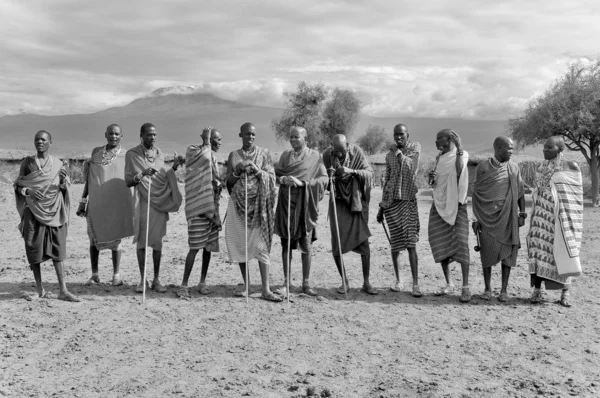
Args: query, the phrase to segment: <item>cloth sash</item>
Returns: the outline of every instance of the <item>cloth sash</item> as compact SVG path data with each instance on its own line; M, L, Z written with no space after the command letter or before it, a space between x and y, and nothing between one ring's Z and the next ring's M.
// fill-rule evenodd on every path
M342 165L334 154L333 148L328 148L323 155L323 161L326 168L344 166L357 171L356 175L346 178L335 178L335 183L336 197L346 202L349 207L351 212L362 212L362 200L369 204L373 172L368 159L360 147L353 144L347 144L347 150L346 157Z
M555 246L561 242L566 248L570 257L578 257L580 253L583 227L583 193L581 172L572 170L565 170L554 173L551 181L553 194L556 199L556 220L560 227L560 231L555 229Z
M96 151L84 165L84 175L87 182L89 197L88 205L89 215L96 240L100 243L116 241L133 235L133 205L131 189L126 186L125 179L125 149L121 151L109 165L103 165L103 148Z
M457 178L456 164L457 156L455 147L448 152L438 156L436 167L437 175L433 192L433 197L437 212L444 221L451 225L454 225L458 211L458 203L464 204L466 203L468 187L468 170L467 166L468 158L468 154L465 150L462 155L463 163L460 179Z
M59 227L69 222L70 206L70 180L68 176L66 178L66 192L62 193L59 186L60 182L58 174L63 165L59 158L50 155L53 165L52 169L49 173L45 174L39 169L24 176L18 177L14 184L16 187L32 189L43 192L47 189L44 198L40 200L35 199L32 195L24 197L15 191L16 206L21 220L19 228L22 233L22 224L25 208L28 207L39 222L44 225L51 227Z
M213 188L212 151L210 146L203 146L191 145L187 148L186 155L186 169L185 192L186 198L185 207L186 219L189 220L200 215L204 215L208 218L212 219L215 212L215 204Z
M518 208L518 200L522 191L518 165L511 161L506 162L499 167L495 166L489 158L487 171L483 172L478 171L472 194L472 203L474 215L485 230L503 245L519 245Z
M319 202L323 199L327 180L327 173L318 151L308 148L306 153L301 159L293 160L293 150L285 151L281 156L275 170L276 177L293 176L304 182L304 186L295 188L299 194L300 203L298 202L291 217L291 223L294 228L290 233L293 239L298 239L303 231L307 233L311 231L316 227L318 220ZM289 190L288 186L280 186L278 202L275 218L275 234L283 238L287 238L287 209ZM300 220L301 215L305 216Z

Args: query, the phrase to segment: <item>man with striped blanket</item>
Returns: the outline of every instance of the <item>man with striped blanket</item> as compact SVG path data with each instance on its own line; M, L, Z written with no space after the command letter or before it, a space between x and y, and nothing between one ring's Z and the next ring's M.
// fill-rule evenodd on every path
M162 294L168 290L161 284L159 279L162 250L162 238L167 234L167 222L169 218L169 213L178 211L182 202L182 197L178 187L175 172L180 165L186 161L181 155L175 157L173 166L169 168L165 167L164 153L155 145L157 133L155 126L150 123L144 123L140 129L141 144L127 151L125 162L125 180L128 187L134 187L133 196L134 235L133 242L137 248L137 256L140 273L140 283L134 290L139 293L143 292L144 267L146 255L146 234L148 237L147 246L153 250L152 256L154 268L154 277L150 288ZM149 205L149 217L147 216Z
M77 215L86 217L88 235L90 242L89 250L91 263L92 275L86 283L87 285L100 283L98 268L100 250L110 249L112 254L113 271L112 286L118 286L123 284L119 271L121 255L121 240L133 235L133 206L131 193L125 182L124 172L125 168L125 150L121 147L122 133L121 127L116 124L110 124L105 131L106 145L94 148L90 159L84 163L84 172L85 184Z
M491 283L492 267L498 263L502 262L502 282L499 301L504 302L508 301L507 289L511 268L517 266L517 257L520 246L519 227L523 226L526 219L524 190L518 165L510 159L512 155L514 146L513 141L506 137L497 137L494 142L494 156L478 164L473 189L472 200L473 212L476 220L473 224L473 231L480 236L480 251L485 287L484 293L480 297L485 300L490 300L492 296Z
M227 210L227 219L225 227L225 239L230 261L239 263L244 282L249 288L250 282L246 277L247 260L258 259L262 282L262 299L279 302L283 300L269 289L269 279L270 253L271 248L274 224L275 178L274 169L269 151L255 145L256 129L252 123L246 123L241 126L239 135L242 140L242 148L229 154L227 168L227 188L230 194L230 198ZM241 297L245 295L246 289L235 294Z
M532 213L527 241L529 264L529 271L531 275L531 283L534 288L530 301L534 303L542 302L541 284L544 283L546 290L563 290L559 304L570 308L569 292L573 277L581 276L582 272L579 255L581 245L583 225L583 193L581 172L576 162L565 160L562 155L565 147L564 139L560 136L553 136L546 140L543 150L544 160L537 171L534 186Z
M292 249L297 249L301 252L302 268L302 292L314 297L318 293L311 287L309 281L311 262L312 243L317 239L317 225L319 214L319 203L323 198L328 179L326 171L318 151L308 148L306 144L307 131L302 127L291 127L289 138L292 149L283 152L275 169L275 174L280 185L279 194L275 216L275 234L281 238L283 267L285 280L284 285L278 293L286 296L289 276L287 270L288 264L292 259ZM288 250L288 239L290 240L289 259L287 258ZM288 238L288 228L291 234Z
M400 280L398 258L400 252L406 249L408 253L412 276L412 295L417 298L422 296L418 283L418 260L416 245L419 239L420 226L416 196L418 190L416 182L421 147L419 143L410 141L407 127L403 124L399 124L394 127L393 137L397 147L390 150L386 156L385 185L382 186L383 192L377 219L380 224L385 219L389 227L391 254L396 280L390 289L395 292L400 292L402 284Z
M216 156L221 144L221 135L217 130L211 127L205 127L201 136L203 145L190 145L186 152L186 161L185 210L188 227L188 242L190 249L187 255L181 287L177 293L179 297L189 298L188 280L194 265L195 258L199 250L203 249L201 276L197 289L200 294L205 295L210 293L205 282L211 258L211 252L219 252L219 232L222 228L219 213L219 203L222 189Z
M326 168L334 177L335 198L330 198L329 213L332 248L335 263L341 276L346 272L342 270L342 259L341 254L353 251L361 255L363 278L363 284L362 291L368 294L375 295L379 292L371 286L369 279L370 271L370 252L369 239L371 235L368 225L369 206L372 176L372 168L362 149L356 145L347 143L345 135L340 134L333 137L332 146L323 152L323 161ZM345 294L343 283L337 291L341 294ZM339 248L336 224L339 229L339 239L342 244ZM337 213L337 220L335 216L333 199ZM344 284L349 291L348 279Z
M51 298L52 294L44 290L42 283L41 270L41 263L52 259L57 277L60 291L58 298L65 301L77 302L81 300L69 292L66 286L64 274L63 262L66 257L66 245L70 208L70 181L60 159L49 154L49 150L52 143L52 137L46 130L37 131L34 142L37 154L24 158L21 163L18 177L14 184L16 204L20 219L19 229L24 240L27 259L35 279L37 295L41 298ZM26 300L32 300L33 296L25 295Z
M467 165L468 155L462 148L459 136L452 129L443 129L437 133L436 146L440 152L436 159L435 169L429 173L430 184L433 188L433 203L431 208L428 226L428 235L434 261L441 264L446 283L436 294L443 295L451 293L455 287L450 280L449 262L455 261L461 264L463 284L460 302L467 302L471 300L471 296L468 283L470 258L468 243L468 235L469 231L467 207L468 173Z

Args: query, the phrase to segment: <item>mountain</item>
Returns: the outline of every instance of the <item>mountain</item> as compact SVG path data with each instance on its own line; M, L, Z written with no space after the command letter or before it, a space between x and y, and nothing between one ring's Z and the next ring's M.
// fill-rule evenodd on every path
M218 128L223 137L223 145L221 150L224 154L239 147L239 126L250 120L257 128L257 144L278 152L288 146L278 144L270 127L271 120L281 115L282 109L249 105L221 99L210 94L198 93L191 87L176 87L157 90L124 106L111 108L94 113L52 116L25 114L0 117L0 136L4 139L0 147L33 150L33 134L40 129L48 130L53 136L53 151L60 154L89 153L93 147L103 144L105 127L112 123L118 123L123 128L124 136L123 143L127 148L139 144L139 129L144 122L151 122L157 127L159 147L168 152L176 151L183 153L187 145L199 142L202 128L208 125ZM443 128L453 128L460 135L466 149L473 154L479 152L491 152L492 141L496 136L505 134L503 121L397 117L382 118L362 115L353 138L363 135L369 124L385 127L391 133L394 125L401 122L407 125L412 139L421 143L424 154L431 155L436 153L434 142L437 131Z

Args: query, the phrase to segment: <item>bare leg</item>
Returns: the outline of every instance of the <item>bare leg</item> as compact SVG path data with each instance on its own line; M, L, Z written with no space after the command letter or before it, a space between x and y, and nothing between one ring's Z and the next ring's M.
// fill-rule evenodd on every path
M66 301L77 302L81 301L80 299L69 292L66 286L66 283L64 278L64 274L63 265L62 261L53 261L59 284L59 299Z
M41 270L40 263L36 263L38 264L31 264L30 266L34 275L34 277L36 285L36 291L39 297L43 297L44 293L45 293L43 288L41 274Z
M287 246L286 244L282 244L282 260L284 279L284 286L287 286L288 280L288 261L290 265L290 273L291 271L291 266L293 255L292 249L291 251L290 249L289 258L288 260L287 255ZM291 286L291 281L290 284Z
M491 296L491 280L492 268L491 266L489 267L483 267L484 287L484 294L489 293Z
M208 271L211 258L211 252L203 248L202 266L200 284L204 284L207 276Z
M503 293L507 294L507 289L510 275L511 271L511 267L507 265L503 264L502 265L502 281L501 294Z
M303 278L302 287L304 293L311 296L316 296L317 292L310 287L310 282L309 282L311 266L311 252L307 253L301 253Z
M246 295L246 282L248 285L248 292L250 292L250 275L248 272L248 281L246 281L246 270L247 264L243 262L239 262L239 266L244 284L244 289L241 291L236 292L235 295L239 297L245 297Z
M270 289L269 282L269 265L268 263L260 262L259 260L259 269L261 274L262 290L263 296L268 296L273 295L273 294Z
M418 285L418 257L417 253L416 248L412 247L407 249L409 258L409 262L410 264L412 277L413 281L413 285Z
M154 269L154 277L152 285L153 290L158 291L156 292L163 293L168 290L160 283L160 267L162 252L161 250L153 250L152 254Z
M361 259L363 275L364 282L363 285L363 291L369 294L374 295L378 294L378 291L374 289L370 283L369 276L370 278L370 254L365 255L361 255Z
M185 263L183 279L181 285L183 287L187 287L188 285L189 277L193 268L195 259L198 252L198 250L196 249L190 249L186 257L186 261Z
M464 263L466 264L461 264L462 278L462 284L463 288L469 286L469 263Z
M89 249L91 265L92 273L94 275L98 275L99 254L99 250L94 245L90 245Z
M120 263L122 251L120 250L117 250L112 252L113 274L118 275L120 274Z
M442 259L441 265L445 279L447 285L451 285L450 278L449 263L449 259L444 259L443 261Z
M399 266L398 259L400 251L391 251L391 256L394 270L396 278L396 285L400 285L400 281Z
M143 286L144 264L146 250L143 248L137 250L136 254L137 254L138 263L140 274L140 281L139 286Z
M334 255L333 258L339 273L342 278L344 274L342 271L342 268L341 257L337 255ZM349 287L347 273L346 274L346 289L350 290L349 289ZM343 287L342 289L341 288L343 294Z

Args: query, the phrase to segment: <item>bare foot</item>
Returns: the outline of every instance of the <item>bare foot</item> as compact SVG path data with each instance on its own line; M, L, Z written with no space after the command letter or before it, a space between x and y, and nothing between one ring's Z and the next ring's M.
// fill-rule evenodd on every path
M66 291L59 294L58 299L61 300L71 302L79 302L82 300L81 299L67 291Z

